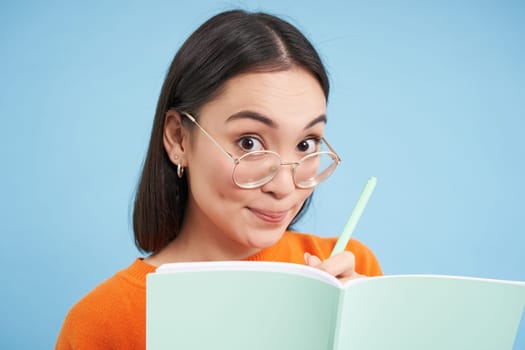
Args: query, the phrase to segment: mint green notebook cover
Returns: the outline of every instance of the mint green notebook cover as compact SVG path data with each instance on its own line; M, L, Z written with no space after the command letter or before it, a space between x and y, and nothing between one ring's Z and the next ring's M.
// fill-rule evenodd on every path
M214 271L173 274L148 275L147 298L147 350L192 349L331 349L334 335L339 290L328 284L306 277L273 272L227 271Z
M462 350L466 349L485 350L512 350L525 304L525 283L470 278L443 276L386 276L378 278L372 278L347 288L343 298L337 339L339 340L335 349L355 349L366 350L371 349L438 350Z
M440 349L486 349L511 350L525 303L525 283L442 276L385 276L352 281L343 288L334 278L312 268L294 264L259 262L226 262L222 263L196 263L172 264L182 270L189 268L189 272L169 272L149 274L147 280L147 350L200 349L286 349L315 350Z

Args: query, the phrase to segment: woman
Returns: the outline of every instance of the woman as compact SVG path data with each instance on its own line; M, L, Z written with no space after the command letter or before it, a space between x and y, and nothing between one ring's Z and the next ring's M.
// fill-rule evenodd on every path
M149 147L136 197L133 217L136 246L148 254L100 285L75 305L67 316L57 342L56 349L145 349L145 276L162 263L185 261L262 260L307 264L324 270L343 280L365 275L369 276L382 274L379 265L371 251L359 242L351 240L345 252L328 259L336 238L325 238L288 231L308 206L314 187L329 176L341 160L323 137L326 120L326 105L329 89L327 75L317 53L308 41L294 26L268 14L231 11L216 15L195 31L179 50L168 71L158 103Z

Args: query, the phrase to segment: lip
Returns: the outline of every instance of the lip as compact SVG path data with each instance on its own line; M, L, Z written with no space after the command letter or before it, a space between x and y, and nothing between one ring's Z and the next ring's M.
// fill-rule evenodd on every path
M288 212L289 211L271 211L252 208L248 209L256 216L260 219L268 223L276 224L280 224L281 223L286 219Z

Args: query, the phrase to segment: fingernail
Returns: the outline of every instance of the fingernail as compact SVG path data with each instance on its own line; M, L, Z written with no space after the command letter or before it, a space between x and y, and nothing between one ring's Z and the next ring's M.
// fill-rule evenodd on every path
M311 254L307 252L305 252L304 255L304 259L306 264L309 264L309 259L311 256Z

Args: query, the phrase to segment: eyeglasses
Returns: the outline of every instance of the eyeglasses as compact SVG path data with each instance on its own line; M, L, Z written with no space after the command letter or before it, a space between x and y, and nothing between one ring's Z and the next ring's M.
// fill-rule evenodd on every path
M247 152L240 157L236 158L217 142L196 120L193 116L183 111L182 114L198 127L234 164L232 175L233 182L239 187L245 189L252 189L260 187L271 181L283 166L291 166L292 176L295 186L302 189L312 188L328 178L339 164L342 160L324 138L320 139L327 146L330 151L320 151L309 154L295 162L283 162L279 154L273 151L267 150Z

